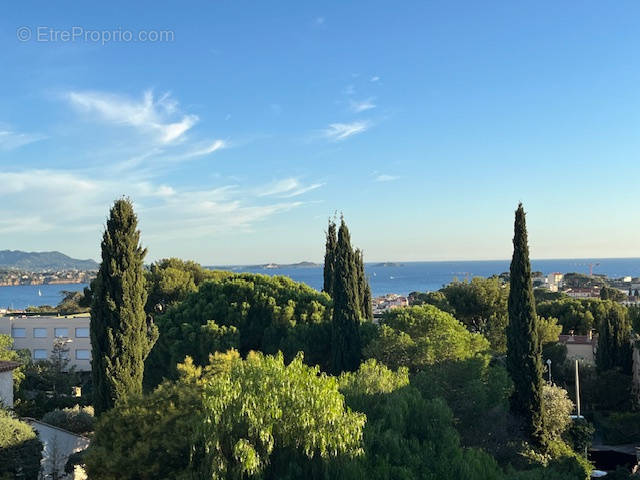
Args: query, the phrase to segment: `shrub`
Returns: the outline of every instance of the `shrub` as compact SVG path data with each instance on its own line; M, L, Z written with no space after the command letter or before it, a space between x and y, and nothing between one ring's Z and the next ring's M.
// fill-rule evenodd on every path
M583 418L573 420L569 426L562 435L564 440L577 452L581 454L591 446L595 430L594 426L590 422Z
M76 405L71 408L57 409L47 413L42 418L42 422L79 434L93 431L95 422L93 407L89 406L85 407L81 407Z
M42 444L33 429L28 424L13 417L9 412L0 409L0 477L17 478L21 475L25 480L37 480L40 466L42 448Z
M600 414L596 414L594 418L595 423L602 435L605 443L613 445L620 444L624 444L640 442L640 413L636 412L616 412L608 415Z
M567 395L567 391L558 386L545 384L543 387L543 393L542 397L543 405L543 414L544 428L547 438L554 440L559 440L561 435L567 428L571 421L570 415L573 409L574 405Z

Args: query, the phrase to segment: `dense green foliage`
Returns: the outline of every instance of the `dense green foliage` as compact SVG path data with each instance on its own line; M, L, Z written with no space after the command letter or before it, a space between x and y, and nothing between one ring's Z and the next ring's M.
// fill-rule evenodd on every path
M586 335L591 330L597 327L602 320L607 316L609 310L614 307L615 303L608 301L604 301L596 299L573 299L568 297L557 300L547 301L543 301L537 304L537 313L544 317L549 317L557 318L560 325L562 325L564 334L568 334L572 331L577 335Z
M5 361L19 362L22 363L22 358L18 351L13 350L14 342L10 335L0 334L0 360ZM12 375L13 375L14 387L17 390L24 377L24 365L13 370Z
M0 409L0 478L22 478L26 480L35 480L39 478L42 444L31 426L15 418L5 410Z
M361 301L361 316L363 320L373 321L373 315L372 296L370 286L365 272L363 252L358 249L355 251L356 275L357 283L360 301Z
M632 367L631 326L629 321L626 308L617 304L611 304L606 315L599 325L598 347L596 353L596 362L597 366L600 371L608 370L618 368L624 373L630 374Z
M126 199L115 200L106 224L102 242L102 262L92 289L92 299L90 333L92 346L93 404L97 414L104 412L128 395L141 393L142 387L144 362L157 337L157 331L153 325L148 323L144 309L147 297L144 280L143 261L146 251L139 245L140 233L137 229L137 219L130 201Z
M345 374L340 379L341 389L345 394L348 404L367 415L367 421L364 431L364 456L336 465L341 475L334 478L349 479L438 479L480 480L502 479L504 475L494 459L480 450L462 448L454 426L452 413L442 399L426 400L409 382L406 371L391 372L385 367L370 360L361 366L357 372Z
M243 356L252 350L272 354L282 351L287 359L293 359L299 350L304 352L306 361L311 364L319 364L324 369L329 368L329 359L331 331L331 302L329 297L303 284L294 282L287 277L252 274L229 274L216 280L203 283L197 293L192 294L183 302L155 320L161 334L146 363L145 384L150 387L159 384L163 377L176 378L176 366L188 355L199 365L206 364L211 353L236 348Z
M337 246L337 230L335 222L333 220L329 220L326 237L325 253L323 271L323 289L322 291L326 293L331 297L333 296L333 291L335 279L335 262Z
M49 359L33 361L28 354L23 360L24 368L24 379L20 385L15 398L14 410L20 415L40 419L45 414L53 410L71 407L78 403L85 405L90 401L90 372L77 372L74 367L70 365L69 354L69 349L65 341L55 340ZM76 386L81 387L83 397L72 396L72 388Z
M358 286L356 257L351 245L350 234L347 226L343 219L338 232L338 238L335 259L335 275L333 295L333 309L331 346L332 372L339 373L346 371L353 371L358 368L361 358L361 351L360 324L362 316L362 300Z
M489 344L481 334L469 332L464 326L451 315L431 305L409 307L392 309L386 312L380 321L379 335L366 346L364 353L366 357L373 358L394 369L404 366L415 372L434 364L451 360L464 360L489 349Z
M583 418L581 419L576 418L572 420L568 427L564 432L562 436L564 441L573 448L573 450L581 454L583 454L592 444L595 431L593 424Z
M507 368L514 383L514 392L511 399L511 410L525 419L525 430L536 445L544 444L543 423L541 346L538 337L536 322L536 313L531 281L531 271L524 209L521 203L516 212L514 227L514 249L510 272L510 287L508 303L509 323L507 329Z
M628 411L626 412L613 412L609 414L605 414L599 413L595 416L594 421L605 442L610 445L627 444L636 443L640 442L640 413Z
M571 422L570 416L574 408L574 404L568 397L567 391L562 388L555 385L544 384L542 392L543 410L543 425L546 438L550 441L559 441Z
M505 330L508 322L507 303L509 292L509 287L503 283L501 279L493 277L487 279L480 277L473 277L470 282L454 282L448 285L441 290L451 308L451 313L472 331L482 333L489 340L494 351L501 353L506 352L506 339Z
M513 384L504 366L497 362L491 363L489 355L477 355L462 361L453 361L441 363L435 368L424 369L412 379L412 383L426 399L444 398L453 412L456 425L464 445L484 448L500 461L509 460L514 452L508 444L519 439L512 431L515 423L509 412L509 398L513 389Z
M89 406L83 407L76 405L70 408L56 409L47 413L42 417L42 421L51 425L79 434L87 433L93 431L95 420L93 407Z
M600 289L600 300L611 300L617 302L623 301L627 298L626 294L616 288L612 288L605 286Z
M189 294L196 292L205 281L216 280L228 276L230 272L207 270L197 263L192 261L186 261L175 258L161 259L154 263L145 272L146 287L148 294L146 305L146 311L152 313L160 313L185 300Z
M244 361L234 352L225 355L217 354L205 369L196 367L189 361L182 367L183 375L176 383L165 382L152 393L142 398L132 397L101 417L86 461L90 477L97 479L198 479L255 478L270 479L293 478L315 478L317 468L326 470L328 460L338 455L353 456L359 454L365 417L346 408L336 379L319 373L318 368L305 366L300 355L286 366L282 356L268 356L252 353Z

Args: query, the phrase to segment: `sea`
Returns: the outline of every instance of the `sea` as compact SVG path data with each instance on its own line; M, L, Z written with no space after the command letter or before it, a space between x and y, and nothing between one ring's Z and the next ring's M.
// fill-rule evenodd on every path
M455 279L461 280L470 279L476 276L486 277L508 271L510 260L491 260L489 261L446 261L369 263L364 265L374 297L392 293L404 295L414 291L433 291L441 288ZM603 274L611 278L618 278L626 276L640 277L640 258L611 258L607 259L548 259L531 261L532 271L540 271L545 274L556 272L566 273L573 272L588 274L591 266L594 274ZM0 308L24 309L28 306L57 305L63 296L62 291L67 290L80 291L87 284L59 284L53 285L0 287ZM303 266L283 266L276 268L266 268L262 266L231 266L217 267L239 272L257 273L288 276L295 281L302 282L318 290L322 289L323 277L323 269L321 265Z

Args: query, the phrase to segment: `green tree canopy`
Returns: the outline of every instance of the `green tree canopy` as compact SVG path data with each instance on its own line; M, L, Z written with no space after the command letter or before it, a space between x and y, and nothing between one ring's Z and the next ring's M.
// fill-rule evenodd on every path
M10 335L0 334L0 360L4 361L23 362L23 359L19 353L13 349L14 341ZM24 365L13 370L14 389L17 390L24 377Z
M350 479L374 479L437 480L444 479L469 480L496 480L504 478L501 469L490 456L479 450L462 448L454 426L452 413L442 399L425 400L417 389L408 384L407 372L404 368L394 373L382 365L370 360L361 365L357 372L343 374L340 379L340 385L349 405L367 415L367 422L364 431L364 456L348 461L336 462L335 468L340 475L335 478Z
M282 350L287 360L293 359L298 351L304 351L306 362L328 368L331 332L331 301L329 297L301 283L294 282L287 277L252 274L230 274L202 284L198 291L188 296L185 301L169 309L166 314L156 318L160 336L147 361L145 376L146 386L157 385L163 377L175 378L177 364L190 355L198 365L206 364L210 353L236 347L243 356L252 350L273 354Z
M42 447L41 443L32 427L28 424L17 419L5 410L0 409L0 478L9 478L13 479L22 478L26 480L37 480L39 476Z
M507 368L514 383L514 392L511 399L511 410L524 419L526 433L539 445L545 443L543 428L542 377L541 345L538 337L537 318L531 280L531 271L524 209L520 203L515 216L513 245L514 249L510 270L510 287L508 303L509 323L507 330Z
M334 304L332 322L332 334L331 347L332 369L334 373L340 373L344 371L353 371L357 369L361 359L360 323L362 318L362 301L358 284L358 267L355 253L352 249L349 230L343 218L338 233L338 239L335 258L335 277L333 295Z
M539 315L548 318L553 317L558 319L558 323L562 326L563 333L568 334L571 330L577 335L587 335L591 329L596 329L603 319L607 316L610 309L613 308L613 303L596 299L575 299L567 297L557 300L549 301L545 301L538 303L536 308Z
M128 395L141 393L144 363L157 337L157 331L153 325L148 323L144 308L147 298L142 262L147 251L140 246L140 233L137 227L137 219L130 201L124 198L115 201L107 221L102 241L102 262L93 286L90 331L92 350L92 367L94 407L98 414L112 407L115 403Z
M631 325L626 308L616 303L609 301L608 306L607 313L598 326L598 347L596 353L596 365L600 371L608 370L618 368L624 373L630 374L632 368Z
M405 366L414 372L431 365L451 360L464 360L489 349L489 342L480 333L472 333L460 322L451 315L431 305L407 307L391 309L385 313L380 321L379 336L369 343L365 349L365 356L376 359L393 369Z
M441 290L447 299L448 304L452 307L454 316L463 323L472 331L484 334L491 343L492 349L503 354L506 350L506 342L505 329L508 322L507 307L507 300L510 289L497 277L486 278L478 277L473 277L470 282L454 282L448 285Z
M181 368L182 376L176 383L165 382L149 395L130 399L107 413L100 420L86 461L90 477L97 479L149 480L158 478L195 479L259 478L264 479L296 478L288 476L295 465L303 472L299 478L310 478L316 463L326 467L328 460L339 455L348 457L360 454L365 416L345 408L344 397L339 393L337 379L321 374L317 368L303 365L301 354L286 366L282 355L270 356L252 353L243 361L236 352L212 355L210 364L201 369L188 360Z
M147 312L160 312L185 300L189 294L195 292L203 282L210 280L216 280L231 275L231 272L209 270L204 268L196 262L183 260L176 258L166 258L153 263L145 273L148 296L146 307Z

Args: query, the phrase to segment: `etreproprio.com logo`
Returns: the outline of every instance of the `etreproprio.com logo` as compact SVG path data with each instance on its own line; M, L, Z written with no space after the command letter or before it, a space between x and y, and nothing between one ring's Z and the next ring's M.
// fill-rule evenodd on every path
M175 33L171 30L139 30L135 31L121 28L111 29L87 29L81 26L75 26L68 28L58 28L47 26L40 26L34 27L22 26L17 28L16 33L17 39L22 42L59 43L72 43L79 42L98 43L102 45L109 43L126 43L139 42L143 43L172 42L175 40Z

